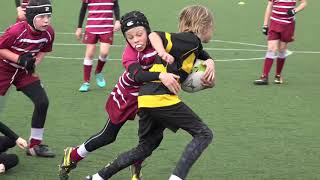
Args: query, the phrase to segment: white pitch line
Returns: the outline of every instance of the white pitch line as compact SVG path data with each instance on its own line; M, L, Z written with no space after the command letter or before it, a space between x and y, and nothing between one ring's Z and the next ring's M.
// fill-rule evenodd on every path
M232 41L218 40L209 40L215 42L220 42L232 44L238 44L251 46L262 47L268 47L265 45L261 45L252 43L248 43L242 42Z

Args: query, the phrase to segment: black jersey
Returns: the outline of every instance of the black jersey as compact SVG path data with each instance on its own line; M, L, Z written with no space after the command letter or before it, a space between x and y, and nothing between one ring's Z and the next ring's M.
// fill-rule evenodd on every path
M160 56L156 57L155 63L153 65L149 70L151 72L166 72L175 74L180 76L179 82L182 83L187 77L191 72L191 71L196 59L201 59L205 60L211 58L204 50L200 39L194 34L190 32L174 33L161 32L157 32L160 36L163 42L163 44L167 52L173 56L175 60L171 65L161 59ZM152 81L154 82L149 82L140 87L138 102L139 107L161 107L173 105L178 103L181 101L178 96L170 92L168 88L161 83L161 81Z

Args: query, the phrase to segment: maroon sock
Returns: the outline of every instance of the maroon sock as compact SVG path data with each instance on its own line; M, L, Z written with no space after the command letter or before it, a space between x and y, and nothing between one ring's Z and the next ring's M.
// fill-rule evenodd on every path
M105 64L105 61L102 61L99 59L96 67L95 74L97 74L101 73L102 70Z
M263 75L263 76L268 77L270 71L273 63L273 59L269 58L265 58L264 64Z
M277 59L276 68L276 75L280 75L282 71L285 61L285 58L279 58Z
M77 152L77 149L79 148L74 148L71 153L70 156L71 160L75 162L78 162L82 160L84 158L80 156Z
M140 165L144 162L141 160L137 160L139 161L135 161L134 164L135 165Z
M91 74L92 65L84 65L84 80L83 78L84 82L90 82L90 78Z
M41 144L42 140L35 139L31 138L29 141L29 148L31 148L37 145Z

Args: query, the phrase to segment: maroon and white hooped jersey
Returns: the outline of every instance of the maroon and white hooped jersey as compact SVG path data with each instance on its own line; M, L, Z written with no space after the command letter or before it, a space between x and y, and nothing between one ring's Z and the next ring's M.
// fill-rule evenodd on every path
M113 24L114 20L113 14L114 14L113 10L114 4L114 0L81 0L85 3L88 3L88 14L86 27L86 31L91 33L94 34L104 34L109 33L113 31L114 23Z
M54 39L54 31L52 27L48 25L48 29L45 31L33 31L26 21L21 21L9 27L0 38L0 49L7 49L19 55L29 52L35 53L35 55L40 52L51 52L52 50L53 43ZM1 60L5 60L1 57L0 58Z
M142 83L138 83L131 79L128 71L128 67L133 63L139 63L144 70L146 70L150 68L154 62L157 53L152 47L148 47L142 52L138 52L129 45L127 45L122 56L122 63L126 70L124 72L120 77L117 84L116 84L109 97L106 104L106 110L108 113L110 120L114 123L119 123L128 120L133 120L138 110L138 105L137 98L140 86L142 85Z
M287 13L288 10L290 9L294 9L296 5L296 0L267 0L273 3L272 13L270 18L271 20L276 22L280 24L289 24L295 21L295 17L293 16L290 17Z

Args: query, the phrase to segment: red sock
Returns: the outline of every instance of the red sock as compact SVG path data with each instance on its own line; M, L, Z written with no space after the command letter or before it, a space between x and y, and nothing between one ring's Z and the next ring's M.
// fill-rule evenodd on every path
M101 73L102 70L106 62L105 61L101 61L99 58L95 72L95 74L97 74Z
M137 160L139 161L135 161L134 164L135 165L140 165L144 162L141 160Z
M84 65L84 82L90 82L90 78L91 74L92 65Z
M268 77L270 71L273 63L273 59L269 58L265 58L264 64L263 75L263 76Z
M277 59L276 68L276 75L280 75L282 71L285 61L285 58L279 58Z
M29 148L31 148L37 145L41 144L42 140L35 139L31 138L29 141Z
M74 148L71 153L70 156L71 160L75 162L78 162L82 160L84 158L80 156L77 152L77 149L79 148Z

